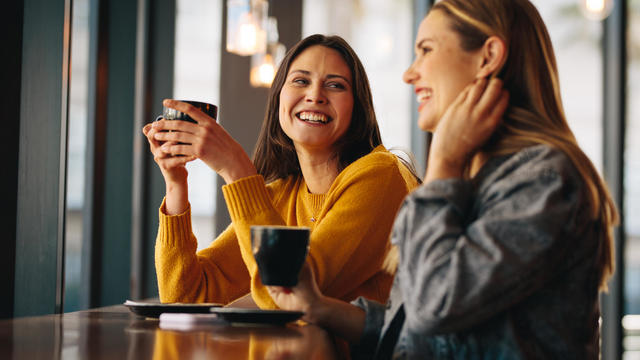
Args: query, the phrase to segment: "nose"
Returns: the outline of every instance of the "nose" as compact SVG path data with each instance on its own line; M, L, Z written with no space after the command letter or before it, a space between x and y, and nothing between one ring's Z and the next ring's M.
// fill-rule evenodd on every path
M414 61L404 73L403 76L403 80L405 83L412 84L419 78L418 74L415 70L416 62L414 59Z
M321 104L323 104L327 103L327 99L325 95L324 94L322 86L318 84L319 85L312 85L307 88L307 91L305 99L306 102Z

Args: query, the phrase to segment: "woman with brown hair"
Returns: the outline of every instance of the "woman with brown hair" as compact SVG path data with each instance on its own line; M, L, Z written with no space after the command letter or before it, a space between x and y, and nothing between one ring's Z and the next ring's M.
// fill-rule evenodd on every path
M284 225L309 227L311 231L308 262L316 275L318 284L326 295L349 301L359 296L385 301L391 288L392 276L380 269L389 245L388 240L394 217L403 199L417 184L417 179L401 161L382 146L367 77L357 56L344 40L335 36L314 35L302 40L289 51L279 68L270 92L263 126L252 162L237 142L213 119L188 104L166 99L164 105L187 113L199 123L161 120L145 126L143 130L166 182L166 197L160 209L160 222L156 245L156 268L161 302L210 302L229 303L249 293L260 308L277 308L260 279L251 249L250 225ZM232 221L231 225L207 248L196 253L196 240L192 233L185 164L198 158L224 178L223 192Z
M424 184L408 196L399 212L392 233L393 247L387 257L387 267L397 275L387 305L359 297L352 305L325 297L313 282L313 269L304 268L299 284L286 294L279 287L268 287L276 303L283 308L303 310L307 321L327 327L350 341L354 355L365 358L494 359L599 359L599 292L604 290L614 268L612 227L617 223L617 211L601 178L580 148L567 124L562 107L555 60L547 30L535 7L527 0L443 0L436 3L419 27L415 45L416 59L404 75L404 81L413 86L417 95L420 129L434 132Z

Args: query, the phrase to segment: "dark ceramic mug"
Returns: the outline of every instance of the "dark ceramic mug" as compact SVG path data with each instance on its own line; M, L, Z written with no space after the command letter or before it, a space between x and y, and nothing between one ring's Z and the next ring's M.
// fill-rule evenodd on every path
M265 285L291 287L296 285L298 281L298 275L305 261L308 252L310 229L305 227L273 226L251 226L251 231L252 251L257 264L262 283Z
M191 122L197 124L197 121L192 118L186 113L170 108L163 106L163 114L157 117L156 120L157 121L163 118L167 120L181 120ZM186 100L177 100L179 101L191 104L215 120L217 119L217 106L209 103L196 101Z

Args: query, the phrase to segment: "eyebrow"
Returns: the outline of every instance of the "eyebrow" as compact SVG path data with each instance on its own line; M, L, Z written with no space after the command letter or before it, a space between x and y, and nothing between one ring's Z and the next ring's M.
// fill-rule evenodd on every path
M417 49L424 45L425 42L434 42L435 40L431 38L424 38L420 40L420 41L416 43L415 48Z
M351 81L347 78L344 76L336 74L328 74L326 77L327 79L338 78L342 79L350 85L351 85ZM310 71L298 69L296 69L290 71L289 75L296 73L300 73L308 76L312 73Z

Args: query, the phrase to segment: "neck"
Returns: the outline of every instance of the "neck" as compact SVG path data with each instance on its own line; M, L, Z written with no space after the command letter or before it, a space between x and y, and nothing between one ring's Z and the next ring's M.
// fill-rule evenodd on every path
M471 161L471 164L469 170L469 176L472 178L477 174L482 167L489 159L489 155L483 152L477 152L473 157Z
M328 151L319 152L317 151L308 151L297 147L296 149L301 171L307 185L309 191L314 194L324 194L328 191L338 174L338 163L332 152Z

